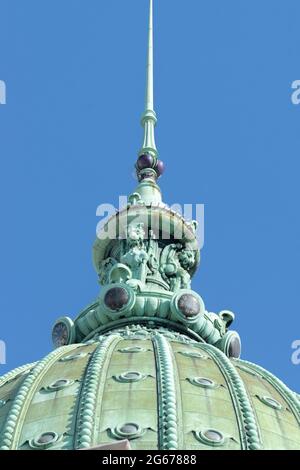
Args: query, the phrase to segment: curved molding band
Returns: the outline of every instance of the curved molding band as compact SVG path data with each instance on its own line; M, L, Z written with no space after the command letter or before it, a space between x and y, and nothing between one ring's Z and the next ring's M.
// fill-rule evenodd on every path
M212 346L208 344L204 346L200 345L198 347L208 353L215 361L222 373L225 379L236 411L241 441L242 450L257 450L262 449L258 423L244 384L236 369L224 353Z
M104 338L93 354L88 365L82 387L80 398L80 402L78 406L79 410L76 427L77 431L76 440L76 448L82 449L91 447L93 443L94 424L99 393L99 386L101 379L101 375L105 361L109 358L107 352L110 347L121 339L120 335L115 334Z
M174 377L175 371L168 341L162 334L157 333L152 338L155 354L155 358L157 366L157 379L159 407L158 413L159 419L159 449L166 450L174 450L178 449L178 434L177 425L178 421L176 401L176 389Z
M35 394L41 379L47 372L52 365L65 353L77 348L79 345L71 345L59 348L52 352L43 359L37 363L25 379L16 394L2 430L0 441L0 450L12 450L17 448L19 437L21 431L24 418L26 415L34 394Z
M300 403L293 392L279 379L271 373L260 366L259 366L248 361L242 360L235 360L239 363L246 366L251 370L257 373L267 380L277 391L288 404L290 407L300 427Z
M154 327L159 326L164 327L170 330L186 335L188 338L198 342L205 342L200 336L190 329L178 323L172 322L168 320L160 318L154 317L135 317L131 319L122 319L112 322L108 325L103 326L98 328L86 337L84 338L84 342L96 337L96 335L102 335L118 328L128 327L137 325L146 326L150 329Z
M9 381L13 380L15 378L20 374L27 371L27 370L32 368L38 363L36 362L34 363L30 363L23 366L21 366L10 371L4 375L0 378L0 387L4 385Z

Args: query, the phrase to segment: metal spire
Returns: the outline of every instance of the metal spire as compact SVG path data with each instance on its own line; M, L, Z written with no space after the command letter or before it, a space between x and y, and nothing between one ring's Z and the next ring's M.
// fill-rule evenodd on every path
M156 157L157 155L157 151L155 142L154 129L157 121L156 114L154 110L153 78L153 0L150 0L149 27L148 53L147 64L147 77L146 94L145 111L142 117L142 124L144 128L144 140L140 155L146 152L150 153Z
M149 26L149 31L148 50L147 73L147 81L146 96L145 111L149 110L154 111L153 85L153 0L150 0Z

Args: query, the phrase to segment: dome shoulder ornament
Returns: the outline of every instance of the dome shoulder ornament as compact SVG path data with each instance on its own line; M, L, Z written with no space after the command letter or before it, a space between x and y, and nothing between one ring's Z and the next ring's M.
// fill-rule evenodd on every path
M123 283L113 283L115 284L106 285L102 290L99 300L98 314L99 316L104 315L110 320L116 320L122 317L130 315L133 307L136 301L136 295L133 289L127 285Z
M241 353L241 340L239 334L235 331L227 331L224 335L215 345L218 349L220 349L227 357L232 358L238 359L240 357Z
M187 326L193 325L199 322L200 317L204 316L205 308L204 303L201 297L195 292L189 289L181 289L172 298L170 306L172 314L171 319L176 320L183 324Z
M76 335L75 327L74 323L72 319L66 316L67 317L61 317L56 320L52 330L52 341L55 348L59 348L59 347L68 345L74 343Z

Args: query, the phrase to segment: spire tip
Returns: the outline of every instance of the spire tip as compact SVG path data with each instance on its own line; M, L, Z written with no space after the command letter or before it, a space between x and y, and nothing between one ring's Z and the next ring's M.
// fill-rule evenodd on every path
M141 149L139 153L139 157L136 166L137 174L139 181L146 179L156 180L162 175L164 168L163 162L157 159L158 154L155 142L155 128L157 121L156 114L154 108L154 79L153 40L153 0L150 0L149 5L149 20L148 41L147 64L146 92L145 107L141 122L144 129L144 141Z

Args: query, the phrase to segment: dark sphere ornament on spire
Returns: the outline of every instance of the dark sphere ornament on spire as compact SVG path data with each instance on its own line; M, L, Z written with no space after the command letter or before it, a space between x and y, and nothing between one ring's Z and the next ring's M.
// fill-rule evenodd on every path
M152 168L155 161L152 155L148 153L143 153L145 154L140 155L137 161L137 163L136 165L138 170L146 169L148 168Z
M155 156L147 152L143 152L145 153L140 154L138 158L135 166L138 179L140 181L147 179L157 180L164 172L165 166L164 168L164 163Z
M163 161L159 160L158 159L156 165L155 169L158 179L163 174L165 170L165 166Z

